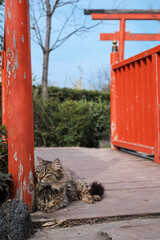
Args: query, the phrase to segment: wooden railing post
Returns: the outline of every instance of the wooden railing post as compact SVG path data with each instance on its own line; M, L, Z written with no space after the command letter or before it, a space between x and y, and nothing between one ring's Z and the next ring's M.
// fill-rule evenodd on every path
M13 182L11 189L11 196L25 201L31 211L34 207L34 148L33 125L33 114L32 91L31 59L30 34L29 2L28 0L19 1L5 0L5 46L4 46L6 54L6 71L7 93L7 119L8 141L8 171L12 174Z
M112 65L119 62L119 54L118 50L117 41L113 41L112 52L110 56L111 74L111 84L110 89L111 107L111 147L115 149L118 149L115 147L113 147L113 140L116 140L117 136L117 122L116 105L116 75L115 71L112 70Z
M160 72L159 67L160 61L160 57L158 53L154 53L152 56L152 76L154 87L154 94L153 99L154 97L154 126L153 130L154 138L154 162L160 164Z

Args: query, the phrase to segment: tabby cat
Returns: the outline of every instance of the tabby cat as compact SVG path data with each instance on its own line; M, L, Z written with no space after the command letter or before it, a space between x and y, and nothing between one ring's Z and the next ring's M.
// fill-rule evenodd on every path
M94 182L90 185L89 185L81 179L71 170L63 168L62 164L58 158L51 162L51 161L44 160L38 156L38 165L36 171L36 200L37 210L42 211L48 212L52 212L62 208L66 207L69 202L80 199L88 203L93 203L96 201L100 201L104 193L104 188L101 183Z

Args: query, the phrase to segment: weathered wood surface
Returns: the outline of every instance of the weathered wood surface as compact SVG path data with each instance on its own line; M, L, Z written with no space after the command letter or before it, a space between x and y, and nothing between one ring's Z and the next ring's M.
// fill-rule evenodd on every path
M55 219L69 219L86 218L120 216L132 214L143 214L160 213L160 165L158 165L149 160L125 153L108 149L97 149L75 148L40 148L35 150L35 157L38 155L45 159L52 160L58 157L62 161L63 165L75 171L79 176L83 178L88 182L92 182L93 180L97 180L103 183L105 188L105 195L102 201L90 205L81 201L77 201L72 203L66 208L60 210L54 213L45 213L37 212L32 214L32 221L49 221Z

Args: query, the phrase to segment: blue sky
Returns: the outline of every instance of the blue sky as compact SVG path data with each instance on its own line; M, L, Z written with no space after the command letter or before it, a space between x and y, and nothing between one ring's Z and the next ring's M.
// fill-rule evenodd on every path
M100 69L105 67L109 69L110 58L110 54L112 46L112 41L100 41L99 39L100 33L107 33L114 32L119 30L119 21L104 21L104 23L86 33L82 36L73 36L68 40L60 47L50 54L49 71L49 85L52 85L62 87L73 87L73 83L81 77L82 77L82 88L91 88L92 82ZM92 0L91 9L111 9L116 7L126 9L160 9L160 1L158 0ZM160 33L160 22L156 21L127 21L126 26L126 31L130 31L132 33ZM160 44L160 41L143 41L129 41L125 43L125 58L127 58ZM35 77L36 75L36 84L41 84L42 64L43 63L42 52L38 45L36 45L32 40L31 44L32 60L32 72ZM90 15L89 15L83 17L87 17L87 24L92 24L96 22L92 20ZM85 0L82 7L86 8L87 6Z

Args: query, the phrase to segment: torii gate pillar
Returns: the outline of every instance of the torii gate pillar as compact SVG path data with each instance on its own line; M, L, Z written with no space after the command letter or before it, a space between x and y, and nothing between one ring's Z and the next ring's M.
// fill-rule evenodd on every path
M5 90L2 93L2 99L6 104L4 111L7 115L7 120L4 115L3 124L7 122L8 138L8 171L12 174L13 182L11 188L11 194L13 199L15 197L25 201L31 211L34 207L34 148L33 125L33 115L32 92L31 58L30 31L29 8L28 0L5 0L5 29L4 50L3 52L4 56L2 65L3 67L3 85Z
M120 25L119 38L119 47L120 61L124 59L124 52L125 38L125 19L122 18L120 21Z

